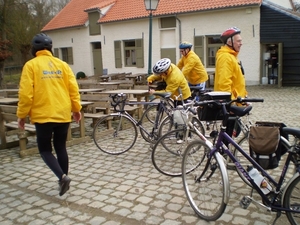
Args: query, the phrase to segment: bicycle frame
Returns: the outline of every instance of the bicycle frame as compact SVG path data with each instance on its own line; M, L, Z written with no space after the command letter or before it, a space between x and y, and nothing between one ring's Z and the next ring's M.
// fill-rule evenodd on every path
M280 176L279 181L275 181L258 163L237 144L226 132L226 127L222 126L221 130L218 137L216 145L212 149L208 154L209 159L207 163L206 168L208 166L212 157L218 152L225 154L230 158L236 167L245 177L251 184L253 188L257 191L265 203L263 206L270 210L273 209L282 211L297 212L297 210L287 209L289 208L284 208L275 204L275 200L282 194L282 187L285 177L288 168L292 159L292 155L297 153L291 152L291 147L288 141L283 136L281 139L284 145L289 149L287 153L288 155L283 168L282 172ZM261 189L254 181L249 175L246 169L242 166L229 149L223 142L223 139L227 141L232 145L249 161L249 165L253 165L257 170L261 172L262 176L267 178L269 182L271 182L274 188L275 186L274 194L273 198L270 200L267 195L264 194ZM298 167L297 172L294 176L299 176L300 169ZM225 184L229 189L229 183Z

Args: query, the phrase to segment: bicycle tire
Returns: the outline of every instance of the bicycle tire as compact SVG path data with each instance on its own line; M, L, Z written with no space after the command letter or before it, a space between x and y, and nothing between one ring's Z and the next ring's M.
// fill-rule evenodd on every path
M176 128L172 117L166 116L162 121L159 127L159 132L158 130L159 137L163 136L165 134L174 129L179 129L177 128ZM191 121L194 127L196 127L198 131L200 131L204 136L205 134L205 128L202 122L196 117L192 117L192 119ZM193 129L193 127L190 128Z
M156 116L158 111L157 110L157 105L149 105L142 115L140 122L141 126L151 135L149 136L141 127L140 130L141 136L142 136L144 140L150 143L153 142L157 140L159 136L158 134L158 127L156 131L155 129L154 131L154 125ZM158 122L158 126L159 128L159 125L165 116L167 116L168 115L164 112L160 115L159 116Z
M299 225L300 223L300 197L299 199L300 193L300 177L297 177L287 188L285 193L283 197L283 207L290 209L294 209L298 211L299 212L292 212L286 211L286 215L291 225Z
M181 176L182 174L181 166L182 162L182 157L184 150L185 152L186 147L190 142L199 138L195 131L192 130L188 131L183 128L179 129L173 130L161 136L154 146L152 151L151 158L153 164L156 169L161 173L168 176L175 177ZM181 137L186 137L186 131L190 133L187 136L189 136L187 140L186 140L181 143L176 143Z
M228 182L226 173L226 166L224 170L220 168L220 162L215 155L210 159L207 157L207 153L211 150L203 140L197 140L188 145L184 153L182 163L182 177L184 189L189 203L192 208L199 217L208 221L215 221L222 215L226 207L225 198L225 183ZM213 173L211 171L215 169Z
M94 142L99 149L104 152L109 154L116 155L121 154L127 151L132 148L136 141L138 134L137 128L133 122L126 115L118 114L112 114L108 115L97 121L93 129L93 133L92 135Z

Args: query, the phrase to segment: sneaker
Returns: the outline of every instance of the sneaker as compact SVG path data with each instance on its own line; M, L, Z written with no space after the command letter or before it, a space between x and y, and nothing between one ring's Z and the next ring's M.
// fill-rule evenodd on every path
M64 195L69 189L70 188L69 184L70 185L71 180L68 176L64 175L63 174L63 178L59 181L59 189L60 187L59 194L60 196Z
M182 139L178 139L180 140L177 140L177 144L180 144L184 142Z

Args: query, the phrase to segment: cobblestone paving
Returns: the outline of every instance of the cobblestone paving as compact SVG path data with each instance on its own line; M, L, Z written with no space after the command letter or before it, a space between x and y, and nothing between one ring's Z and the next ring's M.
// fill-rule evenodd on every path
M126 153L118 156L108 155L98 150L92 141L69 147L71 188L64 196L59 197L57 181L55 177L45 165L39 155L30 156L25 158L20 158L18 154L19 148L0 150L0 225L16 224L37 225L50 224L69 225L73 224L110 225L128 224L179 225L189 224L202 225L208 224L215 225L228 224L261 225L271 224L275 217L275 213L270 213L252 204L246 209L240 208L239 202L243 195L249 195L250 188L243 184L236 172L229 170L231 194L229 203L223 215L218 221L207 222L198 218L187 202L182 185L181 178L173 178L160 174L152 165L150 155L149 146L140 136L134 147ZM287 126L300 127L300 103L299 99L300 93L300 88L278 88L270 86L248 86L249 97L261 97L265 99L265 103L254 103L251 120L271 121L284 122ZM275 224L289 224L284 214ZM90 135L89 121L87 121L87 131ZM29 144L35 144L33 139Z

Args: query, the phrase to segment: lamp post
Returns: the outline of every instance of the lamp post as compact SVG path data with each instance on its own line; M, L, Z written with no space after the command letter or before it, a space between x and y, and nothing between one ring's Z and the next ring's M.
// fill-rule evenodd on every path
M152 72L152 38L152 11L155 11L158 5L159 1L160 0L144 0L146 10L149 11L150 11L149 16L149 42L148 59L148 77Z

